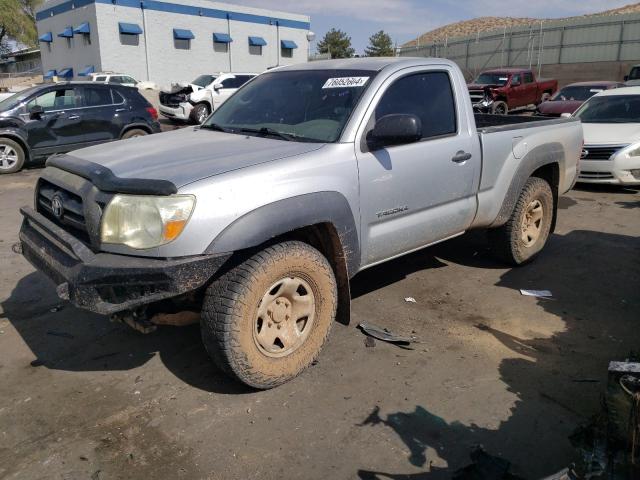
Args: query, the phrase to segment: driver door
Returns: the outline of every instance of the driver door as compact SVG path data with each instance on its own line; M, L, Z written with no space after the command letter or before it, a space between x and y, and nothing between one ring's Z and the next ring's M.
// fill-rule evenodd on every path
M36 156L65 152L82 146L85 142L85 135L82 126L84 111L79 88L67 85L53 88L42 93L28 101L25 107L26 111L24 115L27 119L24 127L27 133L27 141ZM30 111L34 105L42 106L44 112L38 118L31 118Z
M455 92L465 91L465 86L447 65L429 68L421 67L400 72L390 78L377 94L366 115L368 121L357 136L356 149L360 185L362 265L368 266L464 232L472 222L476 211L475 194L479 180L481 156L477 133L469 122L465 105L468 100L456 98ZM419 117L422 125L422 139L413 143L384 147L372 146L368 139L377 119L390 114L410 114ZM460 83L454 88L454 81Z

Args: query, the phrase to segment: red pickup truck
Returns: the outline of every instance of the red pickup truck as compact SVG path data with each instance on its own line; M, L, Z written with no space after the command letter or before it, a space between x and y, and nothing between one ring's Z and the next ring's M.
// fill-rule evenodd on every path
M511 110L539 104L551 97L556 91L558 87L558 80L546 79L537 79L533 71L529 69L507 68L483 71L468 87L474 109L481 112L496 114L506 114Z

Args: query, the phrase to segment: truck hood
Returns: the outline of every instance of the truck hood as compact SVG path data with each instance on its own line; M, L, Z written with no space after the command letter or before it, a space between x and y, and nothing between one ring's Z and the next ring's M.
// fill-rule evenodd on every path
M179 130L129 139L100 145L74 151L66 155L74 162L91 162L108 168L116 177L125 178L168 180L178 188L201 179L235 170L306 153L322 148L326 144L320 143L304 143L252 136L225 133L197 128L185 128Z
M617 145L630 144L640 142L640 123L607 123L582 123L583 128L584 140L585 145Z

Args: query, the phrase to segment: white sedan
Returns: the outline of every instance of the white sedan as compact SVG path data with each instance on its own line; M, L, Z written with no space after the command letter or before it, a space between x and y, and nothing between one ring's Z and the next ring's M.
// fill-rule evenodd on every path
M640 87L627 87L603 91L592 97L572 115L580 118L583 124L584 144L579 169L578 182L626 185L640 185Z

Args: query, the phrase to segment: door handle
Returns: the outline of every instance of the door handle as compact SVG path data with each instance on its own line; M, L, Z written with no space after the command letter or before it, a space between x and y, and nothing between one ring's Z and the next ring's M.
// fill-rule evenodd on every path
M128 110L125 108L119 108L114 111L116 112L122 112Z
M66 118L69 120L73 120L78 119L81 117L78 115L71 115Z
M453 156L451 160L455 163L462 163L472 158L472 154L470 153L465 152L462 150L460 150Z

